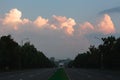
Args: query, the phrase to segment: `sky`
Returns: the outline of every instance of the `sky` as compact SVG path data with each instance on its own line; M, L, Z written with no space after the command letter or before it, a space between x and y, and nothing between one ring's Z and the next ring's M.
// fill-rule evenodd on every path
M103 42L99 38L106 37L112 35L118 37L119 37L120 33L120 0L92 0L63 0L51 0L53 1L47 0L0 0L0 36L11 34L15 41L16 41L21 45L26 42L29 41L33 44L34 44L37 49L41 51L48 57L54 57L57 59L62 59L69 58L74 59L77 54L80 53L87 51L90 45L94 45L97 46Z

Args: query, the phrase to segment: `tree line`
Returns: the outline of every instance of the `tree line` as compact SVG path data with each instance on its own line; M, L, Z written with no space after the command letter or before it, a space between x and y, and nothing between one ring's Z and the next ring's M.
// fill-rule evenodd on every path
M69 67L84 68L94 68L109 69L120 69L120 38L116 38L113 36L108 36L110 37L102 38L101 39L103 43L101 44L97 47L93 46L95 45L89 47L89 50L83 53L79 53L72 62L69 63Z
M53 67L55 66L53 62L52 62L45 56L43 52L37 50L34 46L35 45L30 44L30 42L26 42L25 44L21 45L20 45L10 37L12 36L10 35L6 36L4 36L0 37L0 71L11 70L23 69L36 68L44 68Z

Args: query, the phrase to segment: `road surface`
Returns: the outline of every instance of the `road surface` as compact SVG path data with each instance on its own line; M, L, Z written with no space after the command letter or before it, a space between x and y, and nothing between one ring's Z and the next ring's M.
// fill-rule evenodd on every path
M65 69L66 72L70 80L120 80L120 70L118 71L103 70L87 69ZM32 70L26 70L22 71L8 72L0 73L0 80L48 80L48 78L50 78L54 73L57 69L34 69Z
M71 80L120 80L120 70L118 71L103 70L99 70L85 69L66 69L65 68L66 72Z
M28 70L20 71L12 72L8 72L0 73L0 80L48 80L48 79L52 74L53 76L53 73L57 70L55 69L36 69L32 70Z
M103 70L99 70L85 69L66 69L66 72L71 80L120 80L120 71L113 71Z

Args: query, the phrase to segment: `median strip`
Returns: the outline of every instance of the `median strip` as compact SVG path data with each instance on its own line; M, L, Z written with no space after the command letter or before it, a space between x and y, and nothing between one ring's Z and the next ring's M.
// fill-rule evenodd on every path
M63 68L61 68L57 70L48 80L69 80L69 79Z

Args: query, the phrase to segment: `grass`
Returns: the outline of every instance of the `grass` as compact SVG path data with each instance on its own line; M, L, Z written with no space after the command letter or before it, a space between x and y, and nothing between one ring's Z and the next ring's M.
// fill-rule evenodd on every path
M63 68L61 68L57 70L48 80L69 80L69 79Z

